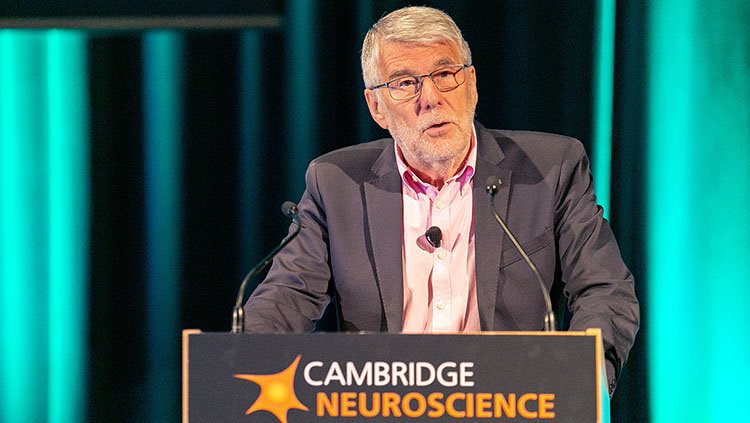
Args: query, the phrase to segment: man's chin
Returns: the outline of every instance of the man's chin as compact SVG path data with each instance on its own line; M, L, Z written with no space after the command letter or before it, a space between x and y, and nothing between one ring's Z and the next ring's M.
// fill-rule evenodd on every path
M438 144L432 146L435 148L422 150L419 154L420 159L427 163L435 163L433 164L449 162L454 160L463 153L463 148L454 147L448 148L448 144Z

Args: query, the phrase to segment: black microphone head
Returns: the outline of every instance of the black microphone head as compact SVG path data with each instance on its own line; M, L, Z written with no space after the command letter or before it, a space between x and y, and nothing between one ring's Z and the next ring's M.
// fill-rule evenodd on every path
M288 217L292 218L296 218L298 213L297 205L293 202L289 201L285 201L282 205L281 208L283 213Z
M499 187L502 183L500 179L497 177L493 175L488 178L486 184L486 191L490 196L494 196L496 193Z
M435 248L439 248L441 244L442 237L442 233L439 227L432 226L425 232L425 236L429 243Z

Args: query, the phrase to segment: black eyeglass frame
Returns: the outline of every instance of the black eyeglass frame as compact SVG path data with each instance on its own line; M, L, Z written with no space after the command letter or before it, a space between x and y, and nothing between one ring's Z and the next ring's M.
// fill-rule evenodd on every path
M440 92L445 92L452 91L465 83L466 79L464 76L464 80L453 87L444 89L439 87L433 78L434 75L449 69L456 68L455 72L451 72L453 77L457 82L456 75L467 68L472 66L472 64L456 64L444 66L428 74L416 75L406 75L398 77L376 86L366 88L370 90L374 90L386 87L392 99L396 101L405 101L415 98L421 94L424 78L430 78ZM408 96L403 98L395 98L393 94L395 88L391 88L390 84L405 78L415 78L417 81L417 86L414 94Z

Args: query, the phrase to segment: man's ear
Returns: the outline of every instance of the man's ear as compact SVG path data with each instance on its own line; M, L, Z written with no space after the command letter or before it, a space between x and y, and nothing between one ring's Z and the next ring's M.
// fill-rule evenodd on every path
M364 94L369 111L373 119L380 127L384 129L388 129L387 122L384 113L384 109L385 105L379 100L377 93L373 92L375 90L365 89Z
M474 103L475 108L478 101L478 94L476 86L477 81L476 78L476 71L474 66L469 67L469 78L468 83L470 84L470 88L472 95L472 99Z

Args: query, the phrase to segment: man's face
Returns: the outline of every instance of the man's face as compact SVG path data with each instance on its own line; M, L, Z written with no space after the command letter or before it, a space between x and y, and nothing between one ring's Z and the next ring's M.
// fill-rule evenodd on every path
M451 91L441 92L428 77L423 79L421 92L417 97L404 101L396 101L391 98L386 88L381 88L377 94L372 90L365 90L365 94L372 117L382 127L388 130L401 149L408 165L420 168L463 160L469 149L472 123L477 100L475 68L470 67L462 71L466 77L464 83ZM381 83L406 75L421 75L428 74L447 65L462 64L457 47L447 44L419 44L383 43L380 47L379 75Z

